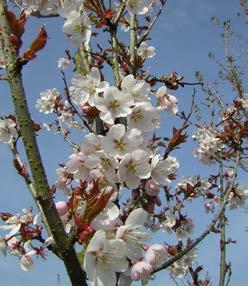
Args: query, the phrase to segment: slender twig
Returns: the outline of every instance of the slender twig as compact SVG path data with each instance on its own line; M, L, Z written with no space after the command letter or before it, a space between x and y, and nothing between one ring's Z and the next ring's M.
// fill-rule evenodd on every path
M123 0L121 4L120 5L119 9L115 18L113 22L114 25L117 24L122 16L123 12L125 9L127 0Z
M165 262L162 266L154 270L153 273L156 273L162 270L167 268L173 264L180 259L194 248L210 233L215 225L219 219L221 214L228 203L229 201L229 196L233 189L237 175L237 173L240 157L240 150L239 152L238 150L235 164L233 180L231 184L227 190L225 194L225 197L222 205L217 213L209 225L203 233L193 242L182 251L170 259Z
M220 239L220 269L219 286L225 286L226 265L226 241L225 218L225 208L224 208L220 216L220 226L221 230ZM223 203L224 196L224 176L223 165L221 161L220 166L220 188L221 206L224 202Z
M151 30L155 24L162 13L163 10L167 1L168 0L161 0L161 5L159 10L157 14L152 21L147 29L144 33L139 40L137 44L137 48L138 47L140 46L142 42L146 40Z
M24 178L26 185L28 188L36 204L38 209L41 213L41 215L43 222L45 225L49 235L51 235L47 220L43 212L43 210L37 199L36 201L37 192L36 192L34 184L30 175L28 172L27 168L23 162L22 161L19 153L17 149L17 143L16 141L11 145L9 145L11 151L13 155L13 161L15 162L15 166L18 171L19 174Z
M82 121L86 128L91 132L93 132L92 128L90 126L83 116L82 115L77 109L73 103L71 99L71 98L68 85L67 82L64 71L62 69L61 71L62 75L62 79L64 83L65 89L65 96L68 102L72 108L73 110L78 116Z
M87 285L86 280L86 275L81 266L77 257L77 254L69 237L65 231L64 226L56 209L49 186L37 143L35 134L32 127L32 120L29 111L22 79L21 66L18 60L17 54L10 41L10 30L8 21L5 12L7 9L7 5L6 0L0 0L0 29L1 31L0 38L4 55L9 85L10 86L12 99L15 109L17 121L19 126L27 157L34 183L35 189L34 197L39 204L46 218L49 229L54 239L56 248L65 265L69 277L73 286L78 286Z
M193 285L198 286L200 286L200 284L198 280L198 274L196 273L195 272L192 267L189 267L189 272L193 280L194 285L193 283Z

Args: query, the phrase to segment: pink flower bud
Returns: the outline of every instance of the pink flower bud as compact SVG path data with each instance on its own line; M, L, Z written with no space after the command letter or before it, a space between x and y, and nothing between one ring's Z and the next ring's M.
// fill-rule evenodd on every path
M132 268L131 272L131 276L132 280L136 280L134 281L141 280L148 280L150 277L153 270L153 268L151 264L145 261L141 261L136 263L135 263Z
M154 181L150 179L146 182L145 187L145 189L148 195L153 196L157 196L159 192L159 188L158 185L153 182Z
M68 206L66 202L62 201L58 201L60 202L56 202L56 208L60 216L61 216L65 215L68 210Z
M153 244L155 245L151 245L146 252L145 257L145 261L152 265L153 269L154 268L160 267L165 260L167 256L167 254L166 250L164 246L160 244Z

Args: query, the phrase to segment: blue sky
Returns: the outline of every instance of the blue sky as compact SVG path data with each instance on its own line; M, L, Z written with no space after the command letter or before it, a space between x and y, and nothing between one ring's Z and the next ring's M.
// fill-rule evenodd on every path
M157 56L149 62L153 74L166 74L175 71L185 76L185 81L194 81L194 71L201 70L206 79L211 82L217 79L217 72L216 65L208 59L208 52L213 51L220 60L223 56L223 45L219 35L219 29L209 20L214 15L221 19L232 18L235 30L247 37L247 26L241 24L235 15L239 9L239 1L213 0L176 0L168 1L167 7L154 29L152 35L152 44L157 48ZM30 39L34 38L41 24L45 23L49 36L48 46L39 54L37 59L24 68L24 83L33 118L39 122L45 121L46 117L40 114L33 108L40 92L45 89L55 87L62 90L62 82L57 66L57 59L64 55L65 48L71 48L70 44L61 31L62 19L56 19L42 20L32 19L27 26L27 34L24 41L27 47ZM56 258L49 255L47 261L35 260L35 268L30 272L26 273L19 268L17 258L9 256L6 258L0 257L0 272L1 282L6 286L32 285L41 286L69 285L63 266ZM12 166L10 153L5 145L0 145L0 162L1 192L0 211L19 212L25 207L30 207L34 205L30 196L21 178L17 176ZM228 247L228 256L232 260L233 272L231 285L240 285L246 278L246 267L248 263L248 256L246 252L246 243L248 234L245 230L247 226L247 214L241 210L236 212L232 212L228 232L238 243ZM55 181L55 170L59 163L65 162L70 154L70 149L66 147L62 138L57 135L46 134L39 137L39 143L50 184ZM219 242L216 235L212 235L199 246L199 263L203 263L212 279L213 285L217 285L219 260L217 251ZM188 176L206 172L206 168L199 168L197 161L190 155L191 149L179 152L179 159L182 163L180 174ZM203 214L198 204L193 204L188 206L196 226L196 233L200 233L211 219ZM0 92L0 115L9 114L13 110L9 98L9 93L6 83L2 82ZM174 93L178 98L181 109L187 108L193 88L186 88ZM161 272L155 281L150 281L149 286L174 285L168 278L168 271ZM163 134L169 136L171 129L172 119L165 115L164 120ZM227 96L232 94L232 90L225 85L222 92ZM168 234L163 234L157 238L166 241ZM199 88L196 95L199 99L204 96ZM241 175L240 181L246 183L245 176ZM56 275L60 276L60 285Z

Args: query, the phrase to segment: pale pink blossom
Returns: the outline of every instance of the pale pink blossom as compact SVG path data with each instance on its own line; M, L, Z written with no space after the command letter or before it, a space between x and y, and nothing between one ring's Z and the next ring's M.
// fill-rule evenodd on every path
M158 100L159 106L162 109L170 112L175 114L178 113L178 108L177 104L178 102L175 96L170 94L167 92L167 88L164 86L162 87L160 87L157 91L156 96Z
M62 216L66 214L68 210L68 204L64 201L59 201L55 203L56 208L60 216Z
M18 135L16 127L16 122L13 120L9 118L5 118L7 119L0 119L0 143L2 142L4 143L11 144L13 140L14 138L15 140L18 136Z
M145 185L145 189L148 195L153 196L157 196L159 193L159 186L156 184L155 184L153 180L149 179L146 183Z
M137 262L133 265L131 273L131 278L136 281L141 280L142 280L146 281L150 279L153 269L152 265L149 263L145 261L141 261Z
M68 68L70 64L70 60L65 58L59 58L58 63L58 68L59 68L63 70Z
M167 257L168 256L166 250L164 246L160 244L154 244L150 246L146 252L145 257L145 261L152 265L153 268L155 269L159 267L160 267Z

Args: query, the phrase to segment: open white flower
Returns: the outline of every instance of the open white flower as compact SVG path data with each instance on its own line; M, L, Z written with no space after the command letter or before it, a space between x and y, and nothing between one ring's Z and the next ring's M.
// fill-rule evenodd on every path
M72 86L70 87L70 91L71 95L76 103L79 105L83 105L86 103L91 104L89 105L94 106L94 102L98 94L102 92L109 86L108 82L104 81L101 81L101 77L99 69L93 66L90 72L90 73L85 76L82 75L77 73L73 75L72 82Z
M88 279L93 282L93 286L115 286L117 281L116 272L125 272L128 268L128 262L125 256L126 250L126 246L124 242L119 239L115 239L107 240L105 232L102 230L98 230L94 235L89 244L87 248L85 253L84 264L84 269L86 272Z
M80 148L81 152L88 155L93 154L97 151L101 150L100 142L103 137L102 135L97 135L94 133L88 133L84 138L84 139L83 143L82 143Z
M147 162L149 162L149 154L146 152L142 150L137 150L123 156L119 166L119 173L120 182L124 183L125 181L126 186L131 189L134 189L138 187L141 179L146 179L150 177L151 173L151 165Z
M108 181L117 183L116 169L118 168L118 160L115 158L107 154L102 151L97 151L96 153L91 155L91 159L93 162L97 162L97 166L95 168L91 173L91 175L95 174L94 178L95 177L105 177Z
M148 96L151 90L151 88L149 84L145 81L143 80L139 80L135 79L133 75L131 74L123 78L121 85L121 89L126 93L130 93L132 95L134 102L140 102L149 101Z
M86 12L81 13L81 12L76 11L72 10L69 14L63 26L62 31L70 36L72 42L76 47L80 47L83 42L88 43L90 39L91 35L91 24Z
M70 60L65 58L59 58L58 63L58 68L62 69L63 70L67 69L68 68L70 64Z
M133 109L129 108L133 105L133 100L132 96L128 93L121 92L118 88L112 86L107 88L104 91L103 97L98 97L95 101L95 105L97 109L101 111L100 116L101 119L108 124L114 124L114 119L120 117L124 117L131 113Z
M155 51L156 50L155 47L151 46L148 46L146 42L142 42L140 46L137 50L137 55L144 59L153 58L155 55L156 54Z
M151 165L152 167L151 177L154 182L159 185L165 186L171 183L171 180L167 177L170 175L174 173L178 169L179 165L179 163L175 157L168 156L168 158L164 160L163 159L160 155L155 155L152 159Z
M62 1L60 0L61 4L61 6L59 10L58 8L58 13L61 17L68 18L70 13L70 12L74 11L78 11L79 12L83 10L83 8L84 0L64 0Z
M81 153L76 154L72 154L69 158L70 160L66 163L66 167L69 173L73 174L74 181L75 180L89 180L91 176L90 175L90 169L92 169L97 166L97 161L92 158L91 158L80 152Z
M131 212L126 220L125 225L117 228L116 237L118 239L120 239L124 241L126 245L126 256L130 259L137 259L141 257L143 253L142 242L149 239L149 234L143 231L139 230L139 228L143 226L147 220L148 218L148 213L141 208L137 208L139 209L136 209Z
M114 224L117 219L119 216L120 212L118 207L113 202L109 201L106 206L100 214L96 216L94 220L91 222L91 226L96 230L97 230L104 229L102 230L114 228Z
M130 14L137 14L141 15L146 14L149 10L150 7L152 3L152 0L128 0L127 5L127 9Z
M16 125L15 121L9 118L5 118L7 119L0 119L0 142L11 144L11 143L13 139L18 137L18 134L16 129Z
M107 153L115 157L120 157L124 155L129 152L131 152L138 148L139 145L143 142L143 138L141 133L142 132L137 129L130 129L130 130L126 132L125 127L124 125L120 124L116 124L111 127L107 135L102 139L101 144L102 149Z
M128 127L131 128L136 128L144 132L149 132L154 130L160 126L160 118L159 111L149 103L147 102L139 102L141 103L136 103L135 107L132 109L132 113L128 116Z

